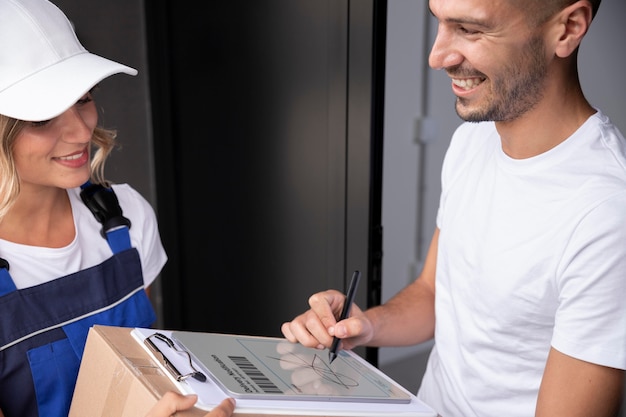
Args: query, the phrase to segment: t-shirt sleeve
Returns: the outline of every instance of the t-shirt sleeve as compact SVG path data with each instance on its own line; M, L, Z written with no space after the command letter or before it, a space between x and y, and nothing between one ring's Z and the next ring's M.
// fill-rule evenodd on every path
M624 218L624 207L626 207L626 191L600 203L582 219L571 238L560 262L556 282L560 296L553 335L552 346L561 352L575 358L605 366L626 369L626 303L624 297L626 293L626 257L623 250L615 250L626 246L626 222Z
M156 215L154 209L146 199L137 191L128 184L117 184L113 186L123 211L123 215L131 220L131 224L130 233L131 243L133 247L137 248L141 260L144 283L146 287L153 283L161 271L167 260L167 256L161 240Z

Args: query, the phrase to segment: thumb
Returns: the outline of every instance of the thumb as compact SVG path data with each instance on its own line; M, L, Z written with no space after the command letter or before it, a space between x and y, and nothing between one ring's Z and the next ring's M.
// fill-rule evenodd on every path
M171 391L164 393L162 398L158 401L148 413L145 417L162 417L174 415L178 411L190 409L197 401L197 395L193 394L188 395L184 395Z

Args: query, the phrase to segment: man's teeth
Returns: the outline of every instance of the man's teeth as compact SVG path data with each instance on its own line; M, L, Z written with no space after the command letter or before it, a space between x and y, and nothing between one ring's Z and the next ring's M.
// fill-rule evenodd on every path
M482 78L470 78L468 79L454 79L452 80L453 84L457 86L466 90L472 89L473 88L477 86L482 82Z
M78 153L80 154L77 154L69 156L63 156L58 158L58 159L63 160L74 160L78 159L82 157L83 153Z

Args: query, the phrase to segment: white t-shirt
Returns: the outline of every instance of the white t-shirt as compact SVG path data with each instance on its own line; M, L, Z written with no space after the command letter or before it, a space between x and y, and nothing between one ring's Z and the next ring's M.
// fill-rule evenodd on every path
M0 239L0 256L9 262L11 275L18 289L34 286L99 264L113 255L107 241L101 234L102 227L80 198L80 188L68 190L74 218L76 233L74 240L67 247L57 248L40 247L18 244ZM127 184L112 185L124 214L131 222L130 234L131 244L139 252L145 286L150 285L160 272L166 261L167 257L161 242L154 210L144 197Z
M547 152L531 158L516 161L504 154L494 123L462 124L453 137L442 168L442 192L437 221L440 232L437 263L435 344L418 396L445 417L532 416L547 356L551 346L563 353L582 360L626 370L626 140L600 111L587 120L570 138Z

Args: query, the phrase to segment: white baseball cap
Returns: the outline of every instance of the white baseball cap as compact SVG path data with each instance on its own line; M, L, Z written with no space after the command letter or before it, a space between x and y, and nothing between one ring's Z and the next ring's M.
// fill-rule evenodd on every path
M0 0L0 114L17 119L29 121L43 121L56 117L74 105L81 97L102 80L116 73L137 74L135 69L88 52L78 40L71 24L63 12L47 0Z

